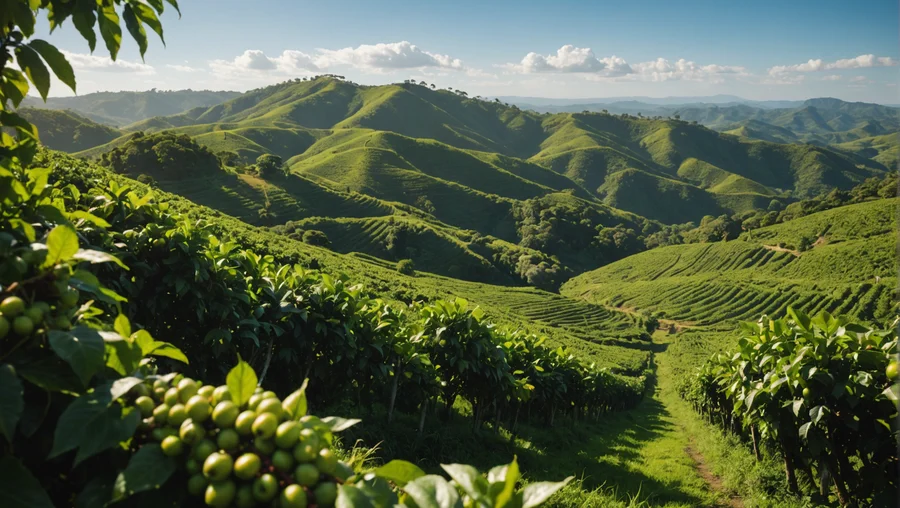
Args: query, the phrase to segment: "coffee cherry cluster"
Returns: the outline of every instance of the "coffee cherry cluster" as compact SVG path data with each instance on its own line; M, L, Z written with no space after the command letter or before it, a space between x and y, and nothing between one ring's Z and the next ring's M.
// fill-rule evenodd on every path
M290 400L283 403L275 393L258 388L243 408L234 402L227 386L202 385L190 378L175 378L171 384L161 379L136 386L134 403L144 418L142 425L145 439L159 442L164 455L180 458L188 475L187 488L190 495L202 496L207 506L248 508L258 506L277 506L281 508L330 507L335 505L338 485L354 474L352 468L337 459L329 444L327 427L315 416L292 417Z
M0 340L11 335L21 340L49 329L59 329L66 330L71 328L71 320L79 300L79 291L69 286L70 267L64 264L51 267L43 267L47 254L47 249L34 249L29 245L18 245L9 233L0 233L0 298Z

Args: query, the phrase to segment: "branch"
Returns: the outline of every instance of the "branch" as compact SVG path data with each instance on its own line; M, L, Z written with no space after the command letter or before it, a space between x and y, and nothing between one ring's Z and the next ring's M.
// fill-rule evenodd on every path
M270 365L272 354L274 347L274 336L269 342L267 356L258 382L258 386L261 386L265 378Z

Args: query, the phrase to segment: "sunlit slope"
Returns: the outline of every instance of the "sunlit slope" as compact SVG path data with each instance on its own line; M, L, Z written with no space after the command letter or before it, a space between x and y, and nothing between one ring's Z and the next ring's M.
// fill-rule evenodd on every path
M566 346L577 356L585 361L637 376L649 364L649 354L631 315L606 309L584 301L571 299L530 287L511 287L471 282L432 274L420 268L414 277L399 274L392 263L362 255L338 253L328 249L305 244L265 228L255 227L214 209L194 203L183 197L159 189L156 193L158 199L169 202L173 209L183 211L193 218L211 220L221 237L236 240L258 252L272 255L281 261L316 267L331 273L347 273L354 282L359 282L389 299L399 302L460 297L482 307L499 325L526 329L547 335L551 345ZM99 167L59 154L51 154L54 159L41 162L55 168L77 168L74 178L112 179L146 191L147 187L123 175L115 175Z
M50 148L70 152L75 152L109 142L121 136L122 132L115 128L98 123L72 110L59 110L32 108L23 108L16 111L25 119L37 127L41 143Z
M851 314L866 320L885 319L891 311L896 283L895 255L897 236L894 227L899 198L862 203L834 209L759 230L730 242L673 246L647 251L574 278L562 286L562 294L610 306L656 312L663 317L692 325L713 325L754 318L761 314L779 314L790 304L810 312L824 310L839 314ZM796 252L794 242L802 236L818 241L807 252Z
M292 168L362 192L392 190L392 195L373 193L373 197L410 202L403 194L423 188L445 187L444 181L467 188L466 202L472 201L471 192L519 200L565 189L647 217L667 222L698 220L705 215L742 212L771 196L809 197L836 188L848 188L870 176L885 172L885 165L850 151L838 152L818 146L757 141L721 133L682 121L596 113L539 114L494 102L470 98L456 92L408 83L366 87L338 79L324 77L313 80L295 80L255 90L205 109L199 107L175 116L148 119L128 129L165 130L188 134L215 151L235 151L248 162L267 152L289 159ZM94 156L118 142L114 141L103 148L81 153ZM375 179L388 182L375 190Z

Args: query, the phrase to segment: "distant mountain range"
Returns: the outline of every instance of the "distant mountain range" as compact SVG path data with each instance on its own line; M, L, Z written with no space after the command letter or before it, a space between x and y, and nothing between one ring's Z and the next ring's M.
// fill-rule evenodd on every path
M611 104L632 103L636 105L651 106L676 106L708 104L725 105L748 104L763 108L780 108L795 107L804 101L776 100L761 101L745 99L737 96L720 94L711 96L675 96L658 98L643 96L631 96L600 98L544 98L536 97L504 96L498 97L502 101L522 107L531 107L546 108L557 107L586 106L601 104L607 105Z
M792 109L729 105L670 107L672 115L570 112L546 114L409 83L364 86L324 76L313 80L293 80L244 93L208 106L196 106L176 114L144 118L118 129L100 125L76 113L22 110L39 127L44 144L94 159L130 143L136 132L185 134L216 154L230 153L230 170L211 173L194 168L150 174L161 188L253 223L325 231L335 250L388 258L412 257L423 269L453 276L468 274L476 280L505 282L520 259L540 260L547 255L574 273L598 266L604 256L557 246L544 230L553 230L556 216L589 223L584 249L591 249L592 228L621 226L638 231L715 216L768 207L773 199L786 202L852 186L869 177L885 174L897 156L895 139L882 133L897 128L896 109L820 98ZM155 103L210 101L228 92L158 94L98 95L89 103L116 104L139 97L140 108L117 110L119 118L147 116ZM264 154L280 155L292 174L287 179L270 181L234 170ZM842 142L834 147L794 142L813 135ZM179 138L169 138L166 150L175 150ZM135 164L124 164L121 171L137 171ZM129 150L120 150L116 157L131 157ZM153 163L157 155L143 147Z
M46 103L38 98L28 96L22 106L37 108L60 109L70 109L96 122L116 127L122 126L154 116L171 115L199 106L208 107L238 96L240 92L224 91L197 91L191 90L169 91L153 91L136 92L125 91L119 92L100 92L71 97L49 97Z

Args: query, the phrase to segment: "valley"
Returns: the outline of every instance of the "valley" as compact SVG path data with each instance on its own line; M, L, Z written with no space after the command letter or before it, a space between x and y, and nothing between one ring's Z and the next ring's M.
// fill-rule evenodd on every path
M183 12L176 0L76 2L15 3L0 25L0 503L9 508L95 507L464 508L896 507L900 484L897 265L899 107L829 98L747 100L730 94L605 99L547 98L524 95L551 82L595 90L715 90L798 85L808 73L897 66L895 58L870 56L758 68L661 59L631 63L571 45L486 69L404 42L270 53L278 18L260 27L258 10L221 3L208 21L222 29L251 27L261 46L231 58L202 44L172 60L146 60L149 31L159 37ZM87 42L91 55L56 48L34 24L45 13L52 32L70 18L74 29L50 40ZM300 40L321 29L343 30L321 21L290 35ZM856 92L875 82L861 74L845 81ZM816 79L819 89L835 89L843 73ZM47 96L52 89L68 86L74 97ZM172 45L186 40L186 32L166 32ZM138 48L122 49L123 27ZM245 91L194 90L214 84ZM283 1L278 17L298 11ZM100 41L111 58L92 54ZM349 66L350 78L330 72Z

